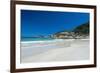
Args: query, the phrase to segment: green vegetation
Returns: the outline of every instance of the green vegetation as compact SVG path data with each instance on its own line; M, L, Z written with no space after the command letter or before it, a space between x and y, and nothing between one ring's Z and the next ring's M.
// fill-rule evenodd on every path
M80 34L89 34L89 22L86 23L81 25L77 27L73 30L77 35L77 33Z

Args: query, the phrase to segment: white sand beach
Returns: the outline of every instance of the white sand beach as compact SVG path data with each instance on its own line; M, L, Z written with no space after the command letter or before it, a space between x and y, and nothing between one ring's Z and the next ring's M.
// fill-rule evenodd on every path
M45 42L41 41L35 42L31 41L33 42L21 42L21 63L27 63L34 62L32 63L37 62L49 62L54 61L52 62L56 61L54 62L58 61L56 62L61 61L67 61L82 60L88 60L89 58L90 53L89 50L90 52L89 45L89 39L66 39L62 40L58 39L60 40L50 41L46 42L45 40Z

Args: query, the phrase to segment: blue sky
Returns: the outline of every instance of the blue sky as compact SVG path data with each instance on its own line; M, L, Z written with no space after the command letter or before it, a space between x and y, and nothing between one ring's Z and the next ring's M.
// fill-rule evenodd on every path
M89 13L85 13L73 12L58 12L48 11L44 11L28 10L21 10L21 36L24 37L29 37L41 35L46 36L53 34L60 31L67 30L72 30L76 27L85 23L89 21Z

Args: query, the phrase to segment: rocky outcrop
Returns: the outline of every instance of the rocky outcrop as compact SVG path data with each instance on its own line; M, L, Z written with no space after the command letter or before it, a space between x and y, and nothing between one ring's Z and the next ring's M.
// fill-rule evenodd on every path
M84 24L83 24L75 28L74 30L70 31L65 30L63 31L58 32L52 35L52 38L63 39L78 39L85 38L89 38L89 22Z
M60 32L53 35L53 38L64 39L70 39L74 37L71 35L75 34L73 32L63 31L64 32Z

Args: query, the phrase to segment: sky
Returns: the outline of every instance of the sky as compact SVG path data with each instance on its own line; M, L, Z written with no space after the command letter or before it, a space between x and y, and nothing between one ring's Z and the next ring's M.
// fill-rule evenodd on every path
M71 12L60 12L56 11L58 12L54 11L44 11L28 10L21 10L21 37L29 37L41 35L46 36L51 35L55 33L60 31L67 30L71 31L72 30L78 26L88 22L89 20L89 13Z

